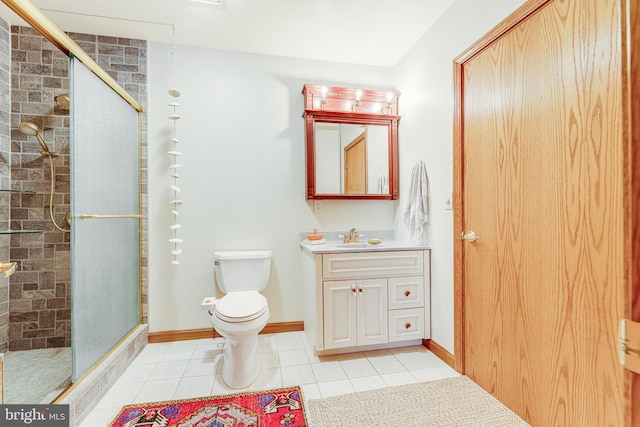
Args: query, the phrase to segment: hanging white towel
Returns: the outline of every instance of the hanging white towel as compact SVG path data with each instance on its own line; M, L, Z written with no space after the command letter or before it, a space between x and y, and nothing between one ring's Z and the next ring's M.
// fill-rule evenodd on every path
M389 192L388 179L387 173L385 171L381 171L378 176L377 180L377 184L376 186L378 195L379 194L388 194Z
M411 174L411 180L409 196L406 208L404 214L404 224L408 227L410 234L410 238L415 241L421 242L424 230L424 226L428 221L429 213L427 195L428 197L428 184L426 168L425 162L421 160L416 163Z

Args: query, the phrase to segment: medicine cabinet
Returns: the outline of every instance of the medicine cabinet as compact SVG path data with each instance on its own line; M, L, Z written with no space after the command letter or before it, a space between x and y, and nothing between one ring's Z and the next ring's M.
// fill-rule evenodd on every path
M306 199L352 199L375 200L397 200L399 191L398 174L398 125L400 118L397 114L399 92L389 92L305 84L303 88L306 150Z

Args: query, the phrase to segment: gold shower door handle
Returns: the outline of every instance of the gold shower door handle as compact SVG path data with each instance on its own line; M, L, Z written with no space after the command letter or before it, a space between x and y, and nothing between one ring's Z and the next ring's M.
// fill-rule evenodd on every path
M462 236L462 240L465 240L473 243L474 242L480 238L472 231L469 231L469 232L465 234L463 231Z
M89 219L111 219L132 218L142 218L142 215L133 214L125 215L106 215L86 214L82 214L81 213L80 218L84 220Z

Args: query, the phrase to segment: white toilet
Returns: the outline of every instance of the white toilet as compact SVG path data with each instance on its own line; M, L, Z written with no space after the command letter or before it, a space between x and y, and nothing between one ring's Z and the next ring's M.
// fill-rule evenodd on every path
M214 299L211 320L213 326L218 333L226 338L223 357L222 378L229 387L238 389L246 387L256 379L259 369L259 360L257 356L258 334L266 325L270 315L266 298L259 293L266 288L270 273L272 251L227 251L225 252L214 252L215 275L219 288L226 295L219 299Z

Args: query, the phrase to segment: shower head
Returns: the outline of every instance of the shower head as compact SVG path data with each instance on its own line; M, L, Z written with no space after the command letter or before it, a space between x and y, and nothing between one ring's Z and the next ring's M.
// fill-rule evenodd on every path
M34 123L30 122L21 122L18 127L19 131L24 134L27 135L31 136L35 136L39 134L39 130L37 126Z
M18 130L22 133L29 136L35 136L40 145L42 149L41 154L44 156L53 156L54 158L58 154L50 151L47 145L40 135L39 129L35 124L31 122L26 121L19 123Z
M70 98L69 94L65 93L64 93L56 96L55 96L54 100L61 108L68 109L70 108Z

